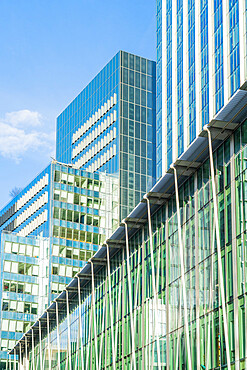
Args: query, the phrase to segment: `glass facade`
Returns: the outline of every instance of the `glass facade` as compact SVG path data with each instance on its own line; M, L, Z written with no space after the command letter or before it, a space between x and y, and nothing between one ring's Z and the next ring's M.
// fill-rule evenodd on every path
M177 107L178 123L178 157L182 154L184 150L184 136L183 113L184 115L183 108L183 52L184 45L183 40L183 0L178 0L177 3L177 90L178 94L177 95L178 103Z
M57 120L57 137L56 156L57 160L67 163L72 163L79 168L93 172L103 172L119 176L120 209L119 214L120 220L124 219L142 197L153 185L156 177L156 152L155 148L156 138L156 63L132 54L120 51L82 91L62 113Z
M173 369L178 368L207 369L232 368L245 369L247 355L246 350L246 243L246 186L247 120L214 151L212 159L216 189L214 194L209 159L205 159L204 163L179 187L176 200L175 194L154 212L151 217L142 214L143 219L136 231L117 243L127 241L123 248L106 249L106 258L102 258L102 265L98 268L99 258L88 267L87 274L84 269L56 302L57 311L51 308L50 315L54 322L47 337L47 317L42 315L42 334L36 334L35 346L29 340L26 345L22 342L22 362L26 351L30 370L33 363L35 369L41 369L41 361L45 364L45 368L96 368L119 369L142 368ZM89 274L92 280L83 279ZM215 216L215 205L217 209L217 223ZM57 318L59 323L56 327Z
M32 308L32 304L27 303L23 307L31 307L33 315L25 315L25 325L37 320L37 313L41 314L44 309L65 287L76 273L81 269L118 225L119 215L119 179L112 175L91 173L58 163L52 163L39 175L14 199L0 212L1 230L0 238L2 243L1 266L2 281L0 290L1 314L10 317L12 327L19 316L14 313L14 306L18 310L15 302L5 300L7 296L13 296L14 285L18 291L19 281L30 290L23 300L36 303L40 299L40 293L46 297L43 305L39 305L39 313ZM5 333L7 325L4 320L2 330L3 335L1 339L3 344L0 355L3 360L7 357L6 345L10 346L17 339L26 331L26 326L16 323L19 328L16 335L12 334L8 337ZM47 283L45 289L41 283L39 269L44 272ZM46 238L46 249L41 251L43 238ZM46 254L46 264L45 273L43 269L43 259ZM35 286L32 285L31 279L35 280ZM17 243L25 243L30 245L22 245ZM5 342L9 337L10 343ZM15 299L22 299L18 295ZM13 242L11 247L11 240L19 242ZM12 312L6 314L8 310ZM29 313L26 309L24 313ZM7 244L6 240L10 240ZM19 330L22 326L23 330Z
M172 91L172 65L175 61L172 60L172 4L172 0L167 0L166 5L166 48L167 68L166 66L167 80L166 92L167 98L167 107L166 105L167 113L167 118L166 116L167 122L167 166L169 167L172 162L172 105L172 98L173 100Z
M195 13L195 0L189 0L188 3L188 68L189 90L188 89L189 97L189 140L190 144L195 138L196 134L196 92L195 69Z
M223 19L222 0L215 1L214 24L214 39L215 51L214 49L215 57L215 110L217 114L224 104L224 80L223 57Z
M157 165L157 178L160 178L162 173L162 0L158 0L157 3L157 74L156 78L157 78L156 101L156 141L157 149L156 153L157 159L156 157Z
M1 237L1 279L0 300L1 304L0 315L1 326L0 333L1 350L0 355L0 368L5 368L5 363L3 360L7 360L7 351L11 349L15 344L37 319L48 305L48 299L47 295L48 287L48 278L47 273L49 264L48 260L49 238L31 236L27 237L18 236L15 234L7 232L2 232Z
M239 0L229 0L229 19L230 53L230 91L231 97L240 86L240 65L239 42Z
M204 126L216 118L220 111L240 89L244 88L247 77L247 54L246 31L247 27L246 8L246 0L215 0L211 1L205 0L179 0L173 1L169 0L157 1L157 144L156 148L157 160L157 178L160 178L191 144L202 130Z

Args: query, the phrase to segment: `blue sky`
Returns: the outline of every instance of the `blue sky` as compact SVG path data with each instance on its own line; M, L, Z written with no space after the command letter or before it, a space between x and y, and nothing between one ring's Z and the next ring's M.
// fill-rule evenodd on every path
M121 49L152 59L156 60L155 10L156 0L10 0L0 0L0 208L9 201L9 192L15 187L24 187L49 163L50 159L55 153L55 125L57 116L107 62Z

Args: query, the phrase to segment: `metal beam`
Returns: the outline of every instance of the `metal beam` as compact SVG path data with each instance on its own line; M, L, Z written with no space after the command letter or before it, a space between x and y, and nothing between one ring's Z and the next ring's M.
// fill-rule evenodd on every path
M240 123L241 122L233 122L218 120L212 120L209 124L208 126L211 128L212 127L221 129L225 129L229 130L234 131Z
M78 288L77 287L67 286L66 289L68 292L77 292L78 290Z
M111 247L114 248L121 248L125 247L125 243L126 244L124 240L118 240L109 239L105 241L107 242L106 243L111 249Z
M148 197L150 204L163 205L167 199L169 199L172 194L163 192L164 193L154 192L148 192L143 198L141 201L142 203L146 203Z
M210 129L212 140L216 140L225 141L227 137L229 137L232 133L233 130L227 129L229 128L224 129L212 126L207 127ZM199 135L200 137L204 137L207 138L207 132L203 130Z
M142 227L147 223L147 219L143 219L135 218L127 217L129 218L124 219L120 225L124 227L125 223L127 223L130 228L138 228Z
M107 265L107 262L106 258L96 258L92 257L89 261L90 262L94 263L93 264L102 266Z
M181 160L177 160L176 162L171 165L168 171L168 173L174 174L173 173L172 165L174 169L175 168L176 168L177 174L180 175L188 177L192 175L202 164L203 163L193 161Z

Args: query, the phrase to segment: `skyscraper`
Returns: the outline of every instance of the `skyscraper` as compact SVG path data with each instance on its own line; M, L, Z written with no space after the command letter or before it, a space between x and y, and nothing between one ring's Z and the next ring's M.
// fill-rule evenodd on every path
M120 221L124 218L140 200L147 190L151 188L156 177L155 154L156 100L156 63L146 59L120 50L115 56L81 92L58 117L57 122L56 160L66 163L72 163L79 168L95 172L104 172L117 175L120 180Z
M247 17L247 5L245 0L220 0L214 1L202 0L198 1L192 0L157 0L157 178L164 174L172 162L176 160L201 132L204 126L214 119L221 110L233 97L241 89L246 88L245 82L247 78L247 35L246 31ZM241 100L241 93L237 97Z

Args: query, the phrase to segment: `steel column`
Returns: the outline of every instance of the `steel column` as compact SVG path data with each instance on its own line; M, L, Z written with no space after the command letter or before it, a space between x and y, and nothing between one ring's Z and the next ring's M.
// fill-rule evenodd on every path
M78 281L78 292L79 310L79 329L81 344L81 362L82 370L84 370L84 358L83 354L84 350L82 334L82 315L81 298L81 294L80 279L81 278L77 277Z
M35 365L34 350L34 339L33 328L31 329L32 331L32 370L35 370Z
M200 294L199 273L199 253L198 249L199 241L199 236L198 229L199 231L198 214L198 188L197 173L195 173L194 182L195 204L195 281L196 287L195 285L196 295L196 338L197 368L200 368L201 363L200 358Z
M18 370L16 368L16 350L14 347L14 370Z
M68 328L67 332L68 336L68 361L70 370L72 370L71 355L71 343L70 326L70 318L69 305L68 294L68 290L66 290L66 300L67 316L67 324Z
M27 370L27 355L28 357L27 350L27 338L25 335L25 367Z
M222 303L223 322L226 345L227 368L230 370L231 369L230 360L229 339L228 332L228 325L226 308L226 304L224 288L223 275L222 262L221 257L220 234L219 230L218 211L218 207L216 191L214 166L212 146L211 135L210 131L206 125L204 128L208 133L209 151L210 166L212 181L212 188L214 208L214 214L216 229L216 239L217 249L218 261L219 277L219 281Z
M178 225L178 233L179 243L180 257L181 273L182 289L184 305L184 315L185 331L187 347L188 357L188 370L192 370L191 350L190 345L189 327L188 322L187 298L186 292L185 279L184 257L184 249L182 237L181 226L180 208L179 201L178 185L177 176L177 172L175 167L171 165L171 167L174 171L175 188L176 198L177 215Z
M41 328L41 323L39 319L38 323L39 321L39 340L40 356L40 369L43 370L43 366L42 355L42 343Z
M51 354L50 349L51 351L50 344L50 330L49 325L50 327L49 322L49 313L47 310L47 332L48 348L48 356L49 366L49 370L51 370Z
M58 303L56 300L56 317L57 333L57 340L58 354L58 358L57 369L60 369L61 362L60 355L60 341L59 324L59 314L58 307Z
M147 203L148 219L148 225L150 241L150 251L151 259L152 279L152 284L154 297L155 315L157 319L158 317L158 295L156 287L155 275L154 258L153 237L152 232L151 215L150 206L150 202L147 196L146 197L145 196ZM154 336L156 335L157 345L158 368L160 370L161 370L160 349L159 336L156 329L156 320L154 320L153 336ZM154 344L153 342L152 350L152 354L151 369L153 369L154 357Z
M234 330L235 352L235 370L240 370L240 362L239 339L239 322L238 299L238 278L233 278L233 292L234 312ZM236 186L235 177L235 169L234 146L234 137L232 134L230 141L230 153L231 157L230 161L231 175L231 196L232 216L236 211L236 196L235 191L236 193L235 184ZM237 251L236 228L236 221L235 217L231 217L232 225L232 256L233 262L232 260L233 277L236 277L238 276L237 265Z
M98 359L98 349L97 332L97 323L96 312L95 305L96 307L95 296L95 290L94 273L94 269L93 262L91 262L92 283L92 304L93 308L94 324L94 337L95 349L95 353L96 369L99 370Z
M129 300L130 316L131 328L132 354L132 361L134 369L135 370L136 370L135 350L135 335L134 331L133 314L132 295L131 277L130 272L130 265L129 261L130 259L129 246L128 231L128 227L126 222L124 221L125 228L126 246L126 252L127 272L128 277L129 293Z

